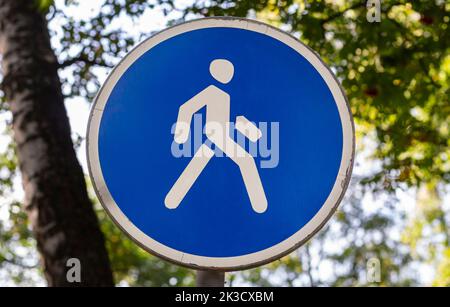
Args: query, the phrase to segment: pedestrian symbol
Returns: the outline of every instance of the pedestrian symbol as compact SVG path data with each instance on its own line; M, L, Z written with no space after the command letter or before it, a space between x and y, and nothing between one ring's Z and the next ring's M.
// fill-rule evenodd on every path
M238 165L248 193L253 210L258 213L264 212L267 208L267 201L258 171L253 157L231 138L229 129L230 123L230 95L212 84L182 105L179 110L175 133L175 141L182 144L188 140L190 124L193 114L206 105L206 122L205 129L209 140L221 150ZM172 209L177 208L184 197L207 164L214 155L214 153L207 145L203 144L197 151L191 161L170 190L165 199L165 203L166 207ZM234 72L234 67L232 63L223 59L216 59L210 63L210 73L219 82L226 84L232 79ZM261 132L257 127L252 125L245 117L241 116L238 120L239 123L246 121L247 125L254 129L257 135L261 136ZM242 129L242 133L249 131Z

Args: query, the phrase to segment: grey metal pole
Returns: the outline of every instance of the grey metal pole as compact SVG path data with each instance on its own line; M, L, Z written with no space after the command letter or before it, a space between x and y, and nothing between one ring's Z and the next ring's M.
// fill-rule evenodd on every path
M197 272L196 279L196 283L197 287L224 287L225 281L225 274L224 272L208 270L198 270Z

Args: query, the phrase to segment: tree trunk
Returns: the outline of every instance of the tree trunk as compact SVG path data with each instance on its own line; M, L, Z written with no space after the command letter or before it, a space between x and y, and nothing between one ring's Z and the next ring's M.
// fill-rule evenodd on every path
M28 214L42 259L45 276L50 286L113 286L113 279L103 237L96 216L87 194L83 171L78 162L71 138L70 126L64 105L60 81L57 72L58 65L56 57L51 48L49 34L45 18L35 5L38 1L28 0L0 0L0 53L2 57L3 78L2 89L13 113L13 129L25 195L24 207ZM78 258L81 265L81 283L70 283L66 277L68 269L67 262L69 258Z

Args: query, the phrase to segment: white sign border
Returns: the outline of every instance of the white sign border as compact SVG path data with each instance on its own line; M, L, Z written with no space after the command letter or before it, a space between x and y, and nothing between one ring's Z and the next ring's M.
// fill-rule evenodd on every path
M120 228L135 242L150 253L176 264L196 269L207 269L227 271L241 270L262 265L278 259L296 249L305 243L326 224L337 208L344 195L350 180L353 164L355 147L354 126L352 115L346 97L335 76L314 51L292 36L272 26L256 21L242 18L226 17L212 17L194 20L179 24L164 30L143 41L124 57L112 71L97 95L90 113L88 125L86 147L89 172L96 193L105 210ZM166 246L149 237L139 229L128 219L115 202L110 193L105 182L100 165L98 146L98 134L103 111L110 95L116 84L126 70L142 55L153 47L166 40L177 35L194 30L215 27L238 28L265 34L289 46L309 61L320 74L330 89L338 107L343 130L343 149L341 162L338 174L332 190L324 204L318 212L309 222L293 235L281 242L269 248L253 253L240 256L228 257L206 257L182 252Z

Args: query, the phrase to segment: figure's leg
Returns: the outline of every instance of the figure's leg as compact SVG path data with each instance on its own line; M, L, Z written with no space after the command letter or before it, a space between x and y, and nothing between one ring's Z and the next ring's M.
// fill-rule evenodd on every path
M242 158L238 164L252 205L252 207L256 212L261 213L265 212L267 208L268 204L265 193L254 159L250 154L244 158Z
M234 142L231 138L227 138L225 142L225 147L220 149L226 153L239 167L253 210L258 213L262 213L266 211L268 203L260 177L253 157L238 144Z
M181 202L211 158L214 156L214 152L206 144L202 144L197 151L194 156L180 176L175 183L167 195L164 202L166 207L170 209L174 209L178 207Z

